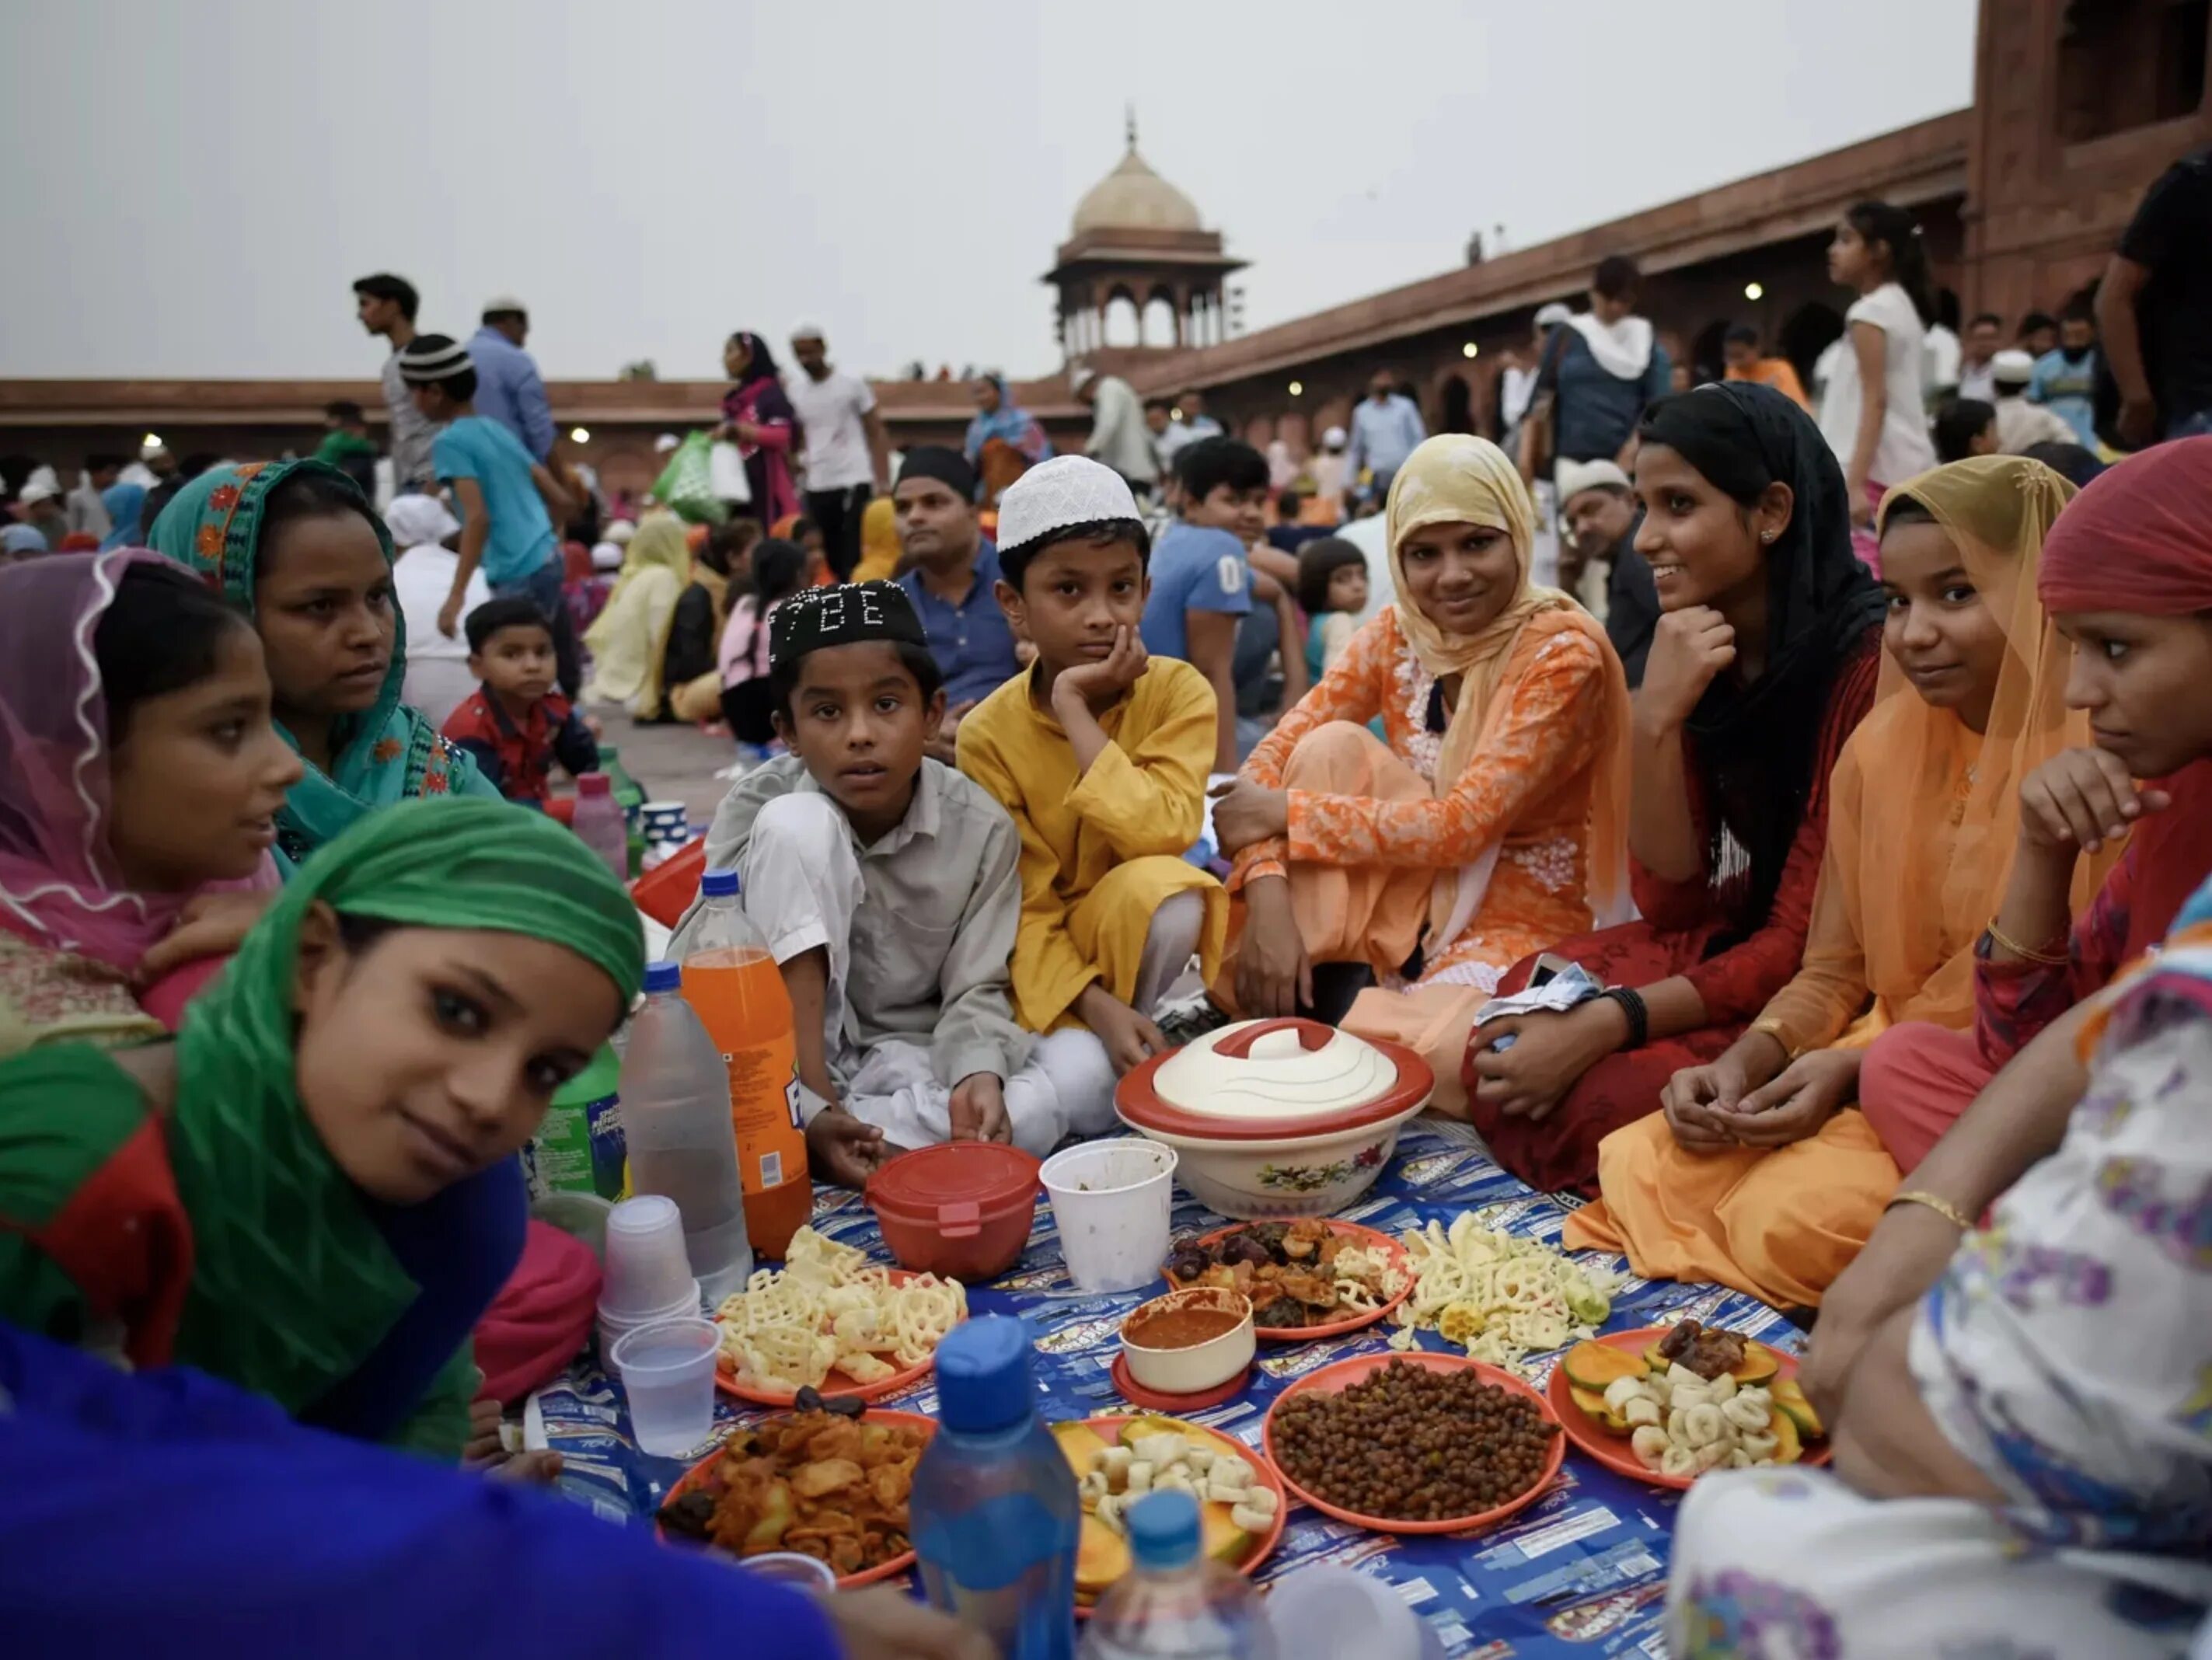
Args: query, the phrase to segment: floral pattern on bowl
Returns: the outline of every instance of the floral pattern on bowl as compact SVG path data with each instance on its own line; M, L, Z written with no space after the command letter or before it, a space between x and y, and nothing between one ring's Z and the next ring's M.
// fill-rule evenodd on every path
M1358 1171L1379 1168L1385 1156L1385 1145L1379 1141L1361 1151L1355 1158L1324 1165L1263 1165L1257 1178L1265 1189L1307 1193L1347 1181Z

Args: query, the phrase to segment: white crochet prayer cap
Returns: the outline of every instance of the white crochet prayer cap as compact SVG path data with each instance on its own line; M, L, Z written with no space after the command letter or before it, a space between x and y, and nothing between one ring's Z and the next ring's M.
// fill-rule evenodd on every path
M1540 328L1548 328L1569 322L1573 315L1566 305L1555 301L1548 303L1539 308L1534 316L1535 325Z
M1096 461L1077 454L1050 459L1030 468L1006 489L1000 503L996 542L1002 548L1020 547L1057 530L1102 520L1139 519L1140 515L1129 485L1118 472Z
M2026 350L2008 348L1995 354L1989 362L1992 377L1996 381L2025 383L2032 380L2035 368L2035 358Z

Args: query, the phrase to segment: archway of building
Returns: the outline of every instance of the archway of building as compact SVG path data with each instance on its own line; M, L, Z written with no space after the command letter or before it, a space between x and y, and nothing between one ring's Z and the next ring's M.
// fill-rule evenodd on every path
M1462 374L1455 371L1443 377L1439 388L1437 431L1444 433L1471 434L1476 432L1473 397L1468 380Z
M1693 385L1723 378L1725 366L1724 345L1727 331L1732 325L1730 319L1723 318L1709 322L1695 337L1690 350L1690 364Z
M1822 352L1844 333L1844 314L1824 301L1814 300L1803 303L1785 319L1770 348L1790 360L1808 392L1814 386L1814 368Z
M1284 441L1294 458L1303 459L1310 451L1312 445L1307 417L1302 411L1292 411L1281 417L1277 424L1276 435Z
M1177 314L1175 295L1163 285L1155 289L1144 306L1140 321L1142 345L1150 348L1171 349L1178 344Z
M1103 312L1103 344L1109 348L1133 348L1143 344L1139 313L1133 295L1125 288L1117 287L1109 295Z

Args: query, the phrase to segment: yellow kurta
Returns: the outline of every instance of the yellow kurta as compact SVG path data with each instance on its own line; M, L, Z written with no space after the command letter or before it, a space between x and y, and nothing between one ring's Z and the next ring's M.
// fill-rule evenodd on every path
M1060 721L1032 696L1030 673L1016 676L980 702L958 727L959 769L1005 806L1020 833L1024 911L1010 970L1015 1012L1025 1027L1041 1033L1078 1023L1071 1010L1076 997L1095 979L1124 1003L1133 1000L1146 937L1158 906L1180 891L1201 891L1207 898L1200 950L1208 982L1218 971L1228 922L1228 897L1215 879L1182 858L1203 832L1205 786L1214 752L1217 718L1212 688L1197 670L1180 660L1154 658L1126 696L1098 718L1111 743L1080 776L1073 747Z

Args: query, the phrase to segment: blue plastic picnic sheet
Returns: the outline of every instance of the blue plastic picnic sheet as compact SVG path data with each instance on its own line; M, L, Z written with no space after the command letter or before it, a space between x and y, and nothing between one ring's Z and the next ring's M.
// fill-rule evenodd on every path
M1257 1576L1263 1584L1321 1560L1352 1566L1387 1580L1435 1628L1449 1654L1502 1658L1664 1654L1661 1620L1676 1493L1633 1481L1595 1464L1570 1444L1560 1480L1541 1499L1503 1525L1471 1535L1399 1539L1342 1524L1295 1503L1278 1549ZM1129 1411L1109 1380L1119 1321L1158 1288L1105 1298L1070 1292L1048 1206L1041 1201L1030 1245L1016 1269L970 1297L970 1312L1009 1312L1030 1319L1037 1332L1042 1411L1053 1422ZM1567 1211L1501 1171L1464 1126L1425 1117L1407 1127L1389 1170L1344 1218L1393 1232L1473 1211L1482 1225L1556 1243ZM630 1443L622 1396L592 1358L532 1399L549 1444L565 1456L564 1491L611 1517L646 1522L671 1484L713 1444L685 1460L647 1457ZM1668 1323L1686 1316L1727 1326L1795 1353L1800 1335L1777 1311L1747 1297L1715 1287L1629 1280L1615 1295L1610 1331ZM1190 1416L1255 1445L1267 1407L1288 1383L1336 1359L1387 1348L1388 1323L1349 1336L1294 1347L1264 1347L1244 1394L1224 1406ZM813 1225L888 1262L872 1215L854 1195L822 1193ZM1179 1189L1174 1219L1178 1237L1222 1225ZM882 1404L933 1414L933 1382L927 1379ZM724 1399L718 1408L718 1429L761 1412ZM1449 1350L1431 1332L1423 1346ZM1540 1389L1551 1361L1535 1365ZM1591 1258L1625 1271L1619 1259Z

